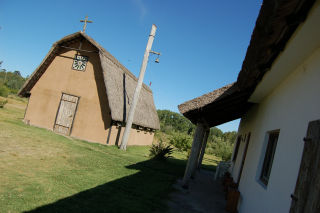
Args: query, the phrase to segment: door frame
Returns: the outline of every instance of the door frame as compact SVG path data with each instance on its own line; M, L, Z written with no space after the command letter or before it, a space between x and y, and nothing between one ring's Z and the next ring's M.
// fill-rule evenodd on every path
M75 109L73 118L71 124L70 128L69 129L68 136L71 135L73 127L74 122L78 108L78 107L80 100L80 96L75 95L68 93L62 92L60 98L59 105L56 113L55 120L53 126L53 131L54 131L57 119L57 118L61 105L62 98L64 94L66 95L73 96L78 98L78 101L77 101Z
M320 149L320 120L317 120L309 122L306 137L302 140L304 140L304 146L300 166L295 188L293 194L291 194L291 200L290 213L310 213L315 212L319 210L320 204L319 195L320 197L320 165L320 155L319 157Z
M241 179L242 173L244 168L245 160L246 162L247 153L250 141L251 136L251 132L248 132L244 138L245 142L245 145L242 158L240 166L240 168L236 184L238 185L236 186L239 186Z

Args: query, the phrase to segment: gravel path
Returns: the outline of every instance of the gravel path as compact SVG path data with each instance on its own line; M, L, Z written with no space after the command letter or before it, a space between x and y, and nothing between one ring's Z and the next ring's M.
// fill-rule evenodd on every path
M178 180L174 187L176 190L170 194L170 199L168 202L169 209L169 213L187 213L191 212L196 213L226 213L225 209L226 203L224 196L223 190L220 181L214 181L214 173L203 170L199 171L201 172L197 172L196 177L192 180L190 180L188 189L183 189L181 186L181 180Z

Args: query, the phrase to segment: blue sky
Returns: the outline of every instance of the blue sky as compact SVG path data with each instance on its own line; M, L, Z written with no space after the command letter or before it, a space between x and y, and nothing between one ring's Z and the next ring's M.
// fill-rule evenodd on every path
M131 71L138 76L151 25L155 23L158 27L152 50L162 53L159 64L152 63L156 56L150 57L144 81L148 86L151 81L155 102L157 109L167 109L178 112L177 105L235 81L242 64L262 1L263 0L231 0L227 1L203 0L122 0L113 1L91 0L68 0L42 1L34 0L23 1L13 0L0 0L0 61L3 61L2 67L10 71L19 70L25 76L31 74L40 63L54 42L67 35L82 30L82 24L78 21L88 15L93 24L88 24L86 32L106 49ZM225 131L237 130L239 120L218 127Z

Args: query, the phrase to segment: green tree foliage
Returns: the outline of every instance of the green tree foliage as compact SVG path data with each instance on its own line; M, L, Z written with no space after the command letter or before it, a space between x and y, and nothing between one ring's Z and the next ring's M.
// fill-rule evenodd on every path
M5 97L7 97L9 95L10 91L3 83L0 83L0 96Z
M4 69L3 68L0 72L0 82L8 88L9 88L12 93L16 93L23 85L26 80L26 78L22 77L20 73L20 71L16 71L12 72L7 71Z
M169 143L175 147L180 151L187 151L191 149L192 143L192 137L189 135L184 133L178 132L172 132L170 137L169 138Z
M187 152L191 149L194 130L195 130L195 126L185 117L178 113L167 110L157 110L160 122L160 132L157 132L156 136L161 137L161 139L177 148L180 151L185 151ZM230 160L232 153L237 134L235 131L231 132L222 132L218 127L212 127L210 131L207 144L206 153L214 155L220 157L224 160Z
M209 142L211 139L212 141L214 136L219 137L223 137L224 133L218 128L216 127L214 127L210 129L210 132L208 138Z
M221 137L214 135L210 138L209 136L206 150L207 155L208 154L212 154L214 155L222 158L222 160L226 161L231 159L231 157L237 134L238 133L234 131L232 132L227 132L220 136Z
M189 120L180 114L169 110L157 110L158 116L159 116L160 124L161 131L169 134L172 132L176 132L187 133L188 135L192 135L193 131L194 131L195 127Z
M5 97L9 95L7 94L16 94L26 81L26 78L22 77L20 71L9 72L4 69L3 68L0 72L0 96L4 96Z

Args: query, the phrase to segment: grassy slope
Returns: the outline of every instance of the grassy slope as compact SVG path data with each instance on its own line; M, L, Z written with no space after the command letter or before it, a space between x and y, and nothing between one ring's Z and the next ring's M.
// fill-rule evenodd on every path
M150 212L156 210L161 211L165 209L163 202L171 188L172 183L179 177L183 175L185 164L185 155L175 154L178 159L171 159L166 163L154 161L148 158L148 147L131 147L125 152L119 150L115 147L89 143L57 135L50 131L43 129L26 125L22 123L25 101L10 98L8 104L0 112L0 212L19 212L24 211L45 212Z

